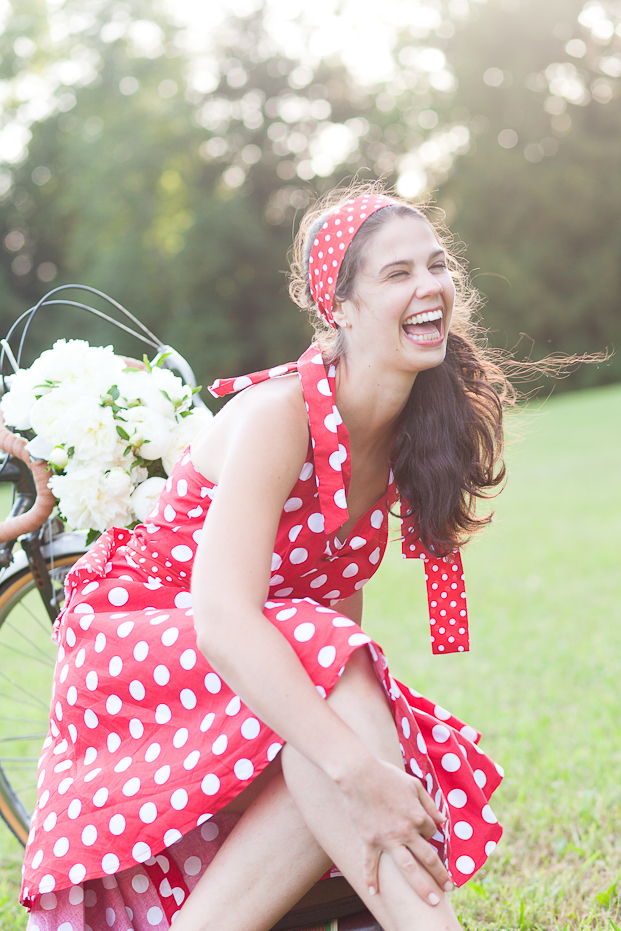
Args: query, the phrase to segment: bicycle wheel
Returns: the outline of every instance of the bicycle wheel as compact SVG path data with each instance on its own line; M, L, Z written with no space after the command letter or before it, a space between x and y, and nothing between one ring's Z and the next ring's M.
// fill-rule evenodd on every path
M30 827L30 814L36 802L37 763L42 743L48 731L51 687L57 648L51 639L51 624L29 567L10 577L0 588L0 815L21 843L25 845ZM63 555L47 565L54 589L60 590L71 567L83 553ZM63 594L59 591L61 606Z

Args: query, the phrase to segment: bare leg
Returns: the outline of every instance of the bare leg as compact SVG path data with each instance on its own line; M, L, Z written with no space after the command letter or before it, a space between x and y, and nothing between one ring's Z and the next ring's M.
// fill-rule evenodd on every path
M287 744L281 753L284 777L278 773L254 800L201 879L175 921L176 931L267 931L319 879L331 862L335 862L386 931L459 931L459 925L445 895L441 894L438 906L429 906L415 893L388 855L380 858L380 894L371 897L362 879L359 845L338 791L325 774ZM329 699L334 710L373 748L379 758L403 766L395 726L382 688L375 676L367 650L358 650L350 660L345 672Z

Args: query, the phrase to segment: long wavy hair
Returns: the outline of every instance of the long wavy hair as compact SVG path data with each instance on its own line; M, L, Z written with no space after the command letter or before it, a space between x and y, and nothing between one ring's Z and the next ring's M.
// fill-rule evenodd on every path
M398 424L389 455L403 514L413 514L417 522L421 541L434 555L446 555L491 521L493 514L476 515L477 500L493 497L506 478L503 459L503 417L506 408L516 404L517 393L509 379L509 373L523 379L534 372L560 372L567 361L587 361L586 357L568 357L562 362L548 359L540 363L517 363L505 353L489 348L476 316L482 300L470 283L461 250L439 219L439 211L432 212L424 205L413 205L389 193L398 202L371 215L359 229L344 257L337 281L335 299L340 302L355 298L357 275L363 265L369 243L378 229L392 218L415 215L425 218L447 254L448 267L457 289L445 359L439 366L418 373ZM322 198L304 215L291 254L290 296L299 307L309 310L317 341L327 361L333 361L346 352L342 330L329 327L316 310L308 281L308 261L312 243L326 219L338 205L364 194L386 192L380 183L367 183L336 190Z

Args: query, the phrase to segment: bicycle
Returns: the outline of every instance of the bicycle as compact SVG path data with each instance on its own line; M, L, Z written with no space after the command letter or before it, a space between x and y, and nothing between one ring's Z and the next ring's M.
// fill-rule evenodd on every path
M30 825L30 813L36 802L36 770L41 744L48 731L51 687L57 647L51 640L52 625L64 605L63 583L72 566L87 550L86 531L67 531L59 517L51 515L56 501L47 486L46 462L32 463L25 448L26 440L0 425L0 484L12 484L14 492L10 515L0 528L0 816L23 846L27 841ZM52 290L15 322L6 338L0 341L0 391L6 390L7 361L15 372L19 366L28 329L39 309L56 305L77 307L107 320L165 356L163 365L177 371L186 383L196 388L196 380L188 362L174 350L160 341L122 305L94 288L68 284ZM382 931L378 924L343 877L316 884L302 900L273 927L272 931ZM82 302L54 296L69 290L85 291L103 299L132 321L142 333ZM21 323L23 327L16 354L10 346ZM194 405L205 406L200 396L194 394ZM10 754L5 753L4 746L10 746ZM18 541L22 548L13 552Z

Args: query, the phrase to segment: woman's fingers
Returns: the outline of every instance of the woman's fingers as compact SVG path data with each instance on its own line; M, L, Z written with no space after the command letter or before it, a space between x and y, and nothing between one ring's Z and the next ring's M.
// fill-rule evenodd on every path
M375 895L379 890L379 879L378 877L380 850L374 847L368 847L363 862L363 879L371 896Z
M410 885L422 900L433 906L437 905L440 901L442 889L444 885L443 881L437 882L436 878L430 870L418 860L406 846L400 846L392 849L390 853L395 863Z
M439 888L449 892L452 887L452 883L448 872L441 860L436 849L426 841L419 837L414 837L406 849L408 853L435 882Z
M418 789L418 795L422 805L427 813L433 820L436 825L442 825L446 820L446 816L440 812L434 803L431 797L423 785L417 781Z

